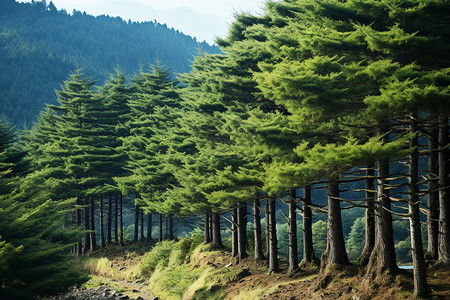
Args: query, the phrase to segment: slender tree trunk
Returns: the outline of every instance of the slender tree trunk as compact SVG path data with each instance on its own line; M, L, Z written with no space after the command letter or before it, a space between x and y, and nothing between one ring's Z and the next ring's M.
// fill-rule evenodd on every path
M213 239L213 218L212 214L208 214L209 230L209 234L211 238L211 242Z
M438 141L440 150L438 154L439 166L439 225L438 248L438 260L449 265L450 262L450 213L449 184L450 186L449 175L450 172L449 167L449 144L448 133L449 135L448 117L446 114L442 114L439 119L440 123Z
M107 244L111 244L112 242L112 196L109 196L108 200L108 204L107 221Z
M269 207L270 205L270 200L266 198L265 205L265 249L265 255L268 259L269 258L270 252L270 211Z
M247 224L247 207L245 203L240 203L238 209L238 257L240 260L245 258L249 256L248 255L246 251L247 241L247 234L246 230Z
M254 222L254 251L255 253L254 258L256 261L265 259L263 252L262 245L262 231L261 227L260 210L260 203L259 199L255 199L254 202L254 214L253 218Z
M147 243L151 243L152 241L152 213L148 213L147 218L147 240L146 238Z
M91 251L92 251L96 250L97 246L96 241L95 220L95 201L93 196L91 196L90 203L90 225L91 235L90 239L91 245L90 247Z
M103 196L100 196L99 202L100 202L99 206L100 214L100 225L99 223L100 229L100 240L102 250L104 247L105 249L105 243L104 226L103 208Z
M369 259L374 247L375 241L375 207L374 205L375 197L374 174L375 176L374 168L375 168L374 164L368 164L366 170L365 191L366 205L367 207L365 211L365 221L366 225L365 232L365 245L361 254L358 260L362 265L367 265Z
M409 156L409 205L411 245L413 264L414 292L415 297L422 296L426 297L429 296L429 291L426 276L426 270L424 254L422 244L420 218L418 187L418 155L418 132L417 115L413 114L411 117L411 131L414 135L410 142L410 148L412 152Z
M135 215L134 232L134 242L138 242L139 238L139 222L140 210L138 205L135 205Z
M235 207L232 212L232 257L237 257L238 255L238 230L237 226L238 220L238 209Z
M118 231L118 194L115 195L114 212L114 237L115 243L117 243L119 242Z
M289 232L289 249L288 253L289 259L288 273L292 273L299 269L298 255L297 234L297 227L296 204L296 191L294 188L290 193L290 197L288 205L289 207L289 216L288 220Z
M158 218L159 225L158 223L159 227L159 242L162 242L163 240L163 219L162 219L163 217L160 213L159 216L159 220Z
M210 233L209 228L209 214L207 213L205 214L204 229L204 244L209 244L211 241L211 237L209 233Z
M432 128L430 132L430 136L428 140L429 151L431 151L428 158L428 198L427 223L428 237L427 252L426 256L430 259L438 259L438 251L439 211L439 184L438 175L439 171L438 160L438 128Z
M76 226L79 228L81 228L82 222L82 216L81 209L77 207L76 210L76 216L75 214L76 220L75 218ZM81 239L77 241L75 255L77 256L81 256L82 254L82 241ZM80 200L77 200L76 203L77 206L79 206L82 204Z
M140 240L144 242L146 240L144 234L144 213L143 209L140 209Z
M275 273L279 272L278 255L276 227L276 199L270 199L268 204L269 216L269 234L270 238L269 239L269 273Z
M174 230L173 221L173 215L171 214L169 214L169 224L168 228L169 232L169 240L174 240L174 233L173 228Z
M120 207L119 211L120 215L119 217L120 227L120 233L119 242L122 247L124 244L124 240L123 223L123 196L124 195L120 194Z
M387 179L389 175L389 159L381 159L377 161L377 196L375 222L375 244L367 266L367 278L370 282L373 277L386 271L390 273L398 271L398 267L396 263L395 252L393 237L393 233L391 209L391 201L389 195L388 185L389 183ZM387 143L388 139L386 132L386 129L381 129L379 134L384 136L383 140Z
M91 244L90 239L91 235L89 231L90 231L90 216L89 211L90 213L90 208L86 199L84 202L85 207L84 210L84 226L86 231L85 236L84 247L83 252L86 253L91 250Z
M221 231L220 218L220 214L216 213L212 213L214 214L211 214L213 222L212 223L212 229L213 233L212 236L212 240L211 247L214 249L224 249L221 238L221 234L220 229Z
M312 211L310 206L312 202L311 197L311 187L304 187L303 212L303 258L301 264L304 265L311 265L314 263L315 259L313 244L312 233Z
M339 196L339 186L338 179L329 177L328 180L328 199L327 242L326 249L322 256L321 263L321 267L322 271L327 265L350 265L346 251L342 228L341 212Z

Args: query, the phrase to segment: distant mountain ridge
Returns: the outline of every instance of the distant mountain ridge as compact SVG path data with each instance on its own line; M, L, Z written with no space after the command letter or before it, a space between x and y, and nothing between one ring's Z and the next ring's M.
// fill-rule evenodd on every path
M209 53L220 53L219 49L204 42L200 43L194 38L156 22L128 22L117 17L101 16L95 17L79 11L70 15L64 10L59 11L52 5L45 2L18 3L13 0L1 0L0 5L0 115L4 115L16 125L22 126L24 122L30 123L35 119L46 103L54 104L56 100L54 90L59 88L59 84L67 78L67 74L77 68L84 68L85 73L94 77L100 84L116 66L129 75L139 71L140 67L146 68L158 60L173 72L182 73L190 71L190 62L199 50Z

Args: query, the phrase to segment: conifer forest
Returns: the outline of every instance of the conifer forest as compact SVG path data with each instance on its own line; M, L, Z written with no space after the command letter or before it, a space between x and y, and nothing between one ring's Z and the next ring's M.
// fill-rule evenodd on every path
M24 4L2 0L0 7L0 147L0 299L32 299L62 293L89 280L89 275L79 262L109 250L151 244L140 277L149 279L150 291L162 299L231 299L218 282L203 288L158 293L152 276L169 267L175 277L212 267L200 264L184 274L172 262L188 263L198 258L187 256L197 246L228 256L233 267L256 264L269 276L296 276L311 271L311 296L267 299L331 299L339 297L313 294L351 276L359 276L358 292L369 291L355 298L343 293L340 299L371 299L379 287L396 285L399 273L412 282L403 298L385 295L385 299L450 298L450 276L443 286L434 285L431 270L437 266L446 277L450 275L449 117L450 111L450 3L445 0L290 0L268 1L262 14L237 13L226 37L216 38L218 48L195 40L158 23L135 23L105 16L94 17L78 12L68 14L43 1ZM43 21L53 42L48 42L45 31L36 36L32 23ZM72 22L81 27L73 39L68 32ZM21 76L33 68L36 81ZM152 261L157 255L166 257L162 264ZM165 44L163 48L145 48L149 44ZM37 61L48 61L41 73ZM197 284L203 275L190 275ZM182 279L174 279L170 285L177 286ZM408 272L398 266L412 265ZM118 59L117 53L131 52Z

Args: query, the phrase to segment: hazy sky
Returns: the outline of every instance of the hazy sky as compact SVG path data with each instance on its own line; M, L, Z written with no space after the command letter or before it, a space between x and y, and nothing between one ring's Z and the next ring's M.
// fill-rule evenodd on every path
M169 26L179 30L186 34L196 36L198 40L212 43L215 37L225 37L229 25L233 20L233 12L251 12L254 14L259 14L264 6L265 0L52 0L55 5L58 9L65 8L69 14L75 9L95 15L105 14L113 16L119 16L126 20L130 19L136 21L151 21L156 20L161 23L165 23Z

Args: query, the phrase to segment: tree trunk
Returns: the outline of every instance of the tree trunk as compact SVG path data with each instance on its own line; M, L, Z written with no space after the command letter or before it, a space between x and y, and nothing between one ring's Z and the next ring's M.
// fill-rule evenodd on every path
M83 252L86 253L90 251L91 249L91 244L90 239L91 235L89 231L90 231L90 216L89 211L90 213L90 208L86 199L84 202L85 207L84 210L84 227L86 232L85 235L84 247Z
M119 211L120 215L119 219L120 225L120 233L119 242L122 247L124 244L124 240L123 223L123 196L124 195L120 194L120 207Z
M135 215L134 232L134 242L138 242L139 236L139 214L140 216L139 210L139 206L137 205L135 205Z
M276 226L276 199L270 199L268 204L269 216L269 273L274 273L279 272L278 255L277 241Z
M212 218L212 232L213 230L211 247L217 250L219 249L223 249L224 247L222 243L221 236L221 231L220 233L221 228L220 221L220 214L216 213L212 213L214 214L211 214Z
M114 237L115 243L117 243L119 242L118 231L118 196L116 193L115 197L114 210Z
M391 210L391 201L389 195L388 185L389 167L389 159L381 159L377 161L377 196L375 222L375 244L367 266L367 278L370 282L373 279L372 275L377 275L386 271L390 273L398 271L395 256L395 251L393 237L392 216L390 212ZM388 139L385 129L381 129L379 134L384 136L383 140L387 143Z
M82 218L81 209L77 207L76 210L75 216L76 218L75 220L77 228L80 228L81 230ZM82 254L82 241L81 239L77 241L76 248L76 256L81 256ZM77 206L80 206L81 204L80 200L77 200L76 203Z
M417 116L413 114L411 117L411 131L414 135L410 142L410 148L412 152L409 156L409 205L411 245L413 265L414 294L416 297L421 296L425 297L429 296L429 291L426 276L426 270L424 254L422 245L419 204L420 202L418 192L418 146L418 131Z
M288 205L289 205L289 216L288 220L289 232L289 249L288 253L289 259L288 273L292 273L299 269L298 256L297 233L297 228L296 205L296 191L294 188L290 193L290 197Z
M90 203L90 225L91 235L90 240L91 244L90 248L92 252L93 251L96 250L97 246L96 241L95 220L95 203L94 198L95 197L91 196Z
M238 231L237 227L238 219L238 209L235 207L232 212L232 254L231 252L232 257L237 257L238 255Z
M310 206L312 202L311 197L311 187L304 187L304 194L302 203L303 209L303 257L301 265L311 265L314 263L315 259L313 244L312 233L312 211Z
M327 265L350 265L346 251L342 228L341 212L339 196L339 187L338 178L328 177L328 203L327 226L327 244L326 249L321 258L321 269L324 270Z
M100 225L99 223L100 229L100 237L101 246L102 250L105 246L105 242L104 227L103 207L103 198L101 195L99 201L100 202L99 206L100 214Z
M212 214L208 214L209 230L209 234L211 238L211 242L213 238L213 218Z
M450 219L449 178L450 171L448 162L449 158L449 151L448 147L449 141L448 137L449 131L448 120L448 116L443 114L439 117L440 123L438 141L440 150L438 154L439 166L439 224L438 247L438 260L449 265L450 262Z
M427 223L428 237L427 252L426 256L430 259L437 259L438 251L439 211L439 184L438 175L439 171L438 152L437 153L438 145L438 128L432 128L430 132L430 136L428 140L429 151L431 151L428 158L428 198Z
M108 204L107 221L107 244L111 244L112 242L112 196L109 196L108 200Z
M270 204L270 200L266 198L265 207L265 251L265 257L269 258L270 250L270 212L269 208Z
M204 244L209 244L211 241L211 237L209 233L210 233L209 228L209 214L207 213L205 214L204 229Z
M247 224L247 207L245 203L240 203L238 207L238 257L240 260L245 258L249 256L248 255L246 251L247 241L247 234L246 230Z
M365 211L365 221L366 225L365 234L365 245L360 256L357 260L363 265L367 265L369 259L374 247L375 241L375 204L374 206L375 197L374 174L375 176L374 168L375 168L374 164L367 164L366 176L368 177L365 181L365 193L366 203L367 207Z
M158 223L159 227L159 242L162 242L163 240L163 219L162 219L163 217L160 213L159 215Z
M152 241L152 214L150 213L148 213L147 218L147 240L146 238L147 243L151 243Z
M262 231L261 227L260 210L260 202L257 198L254 201L254 218L253 216L254 224L254 251L255 253L254 258L256 261L265 259L262 248Z
M143 209L140 209L140 240L144 242L146 240L144 234L144 213Z
M171 214L169 214L169 240L173 240L175 239L174 234L174 228L173 215Z

